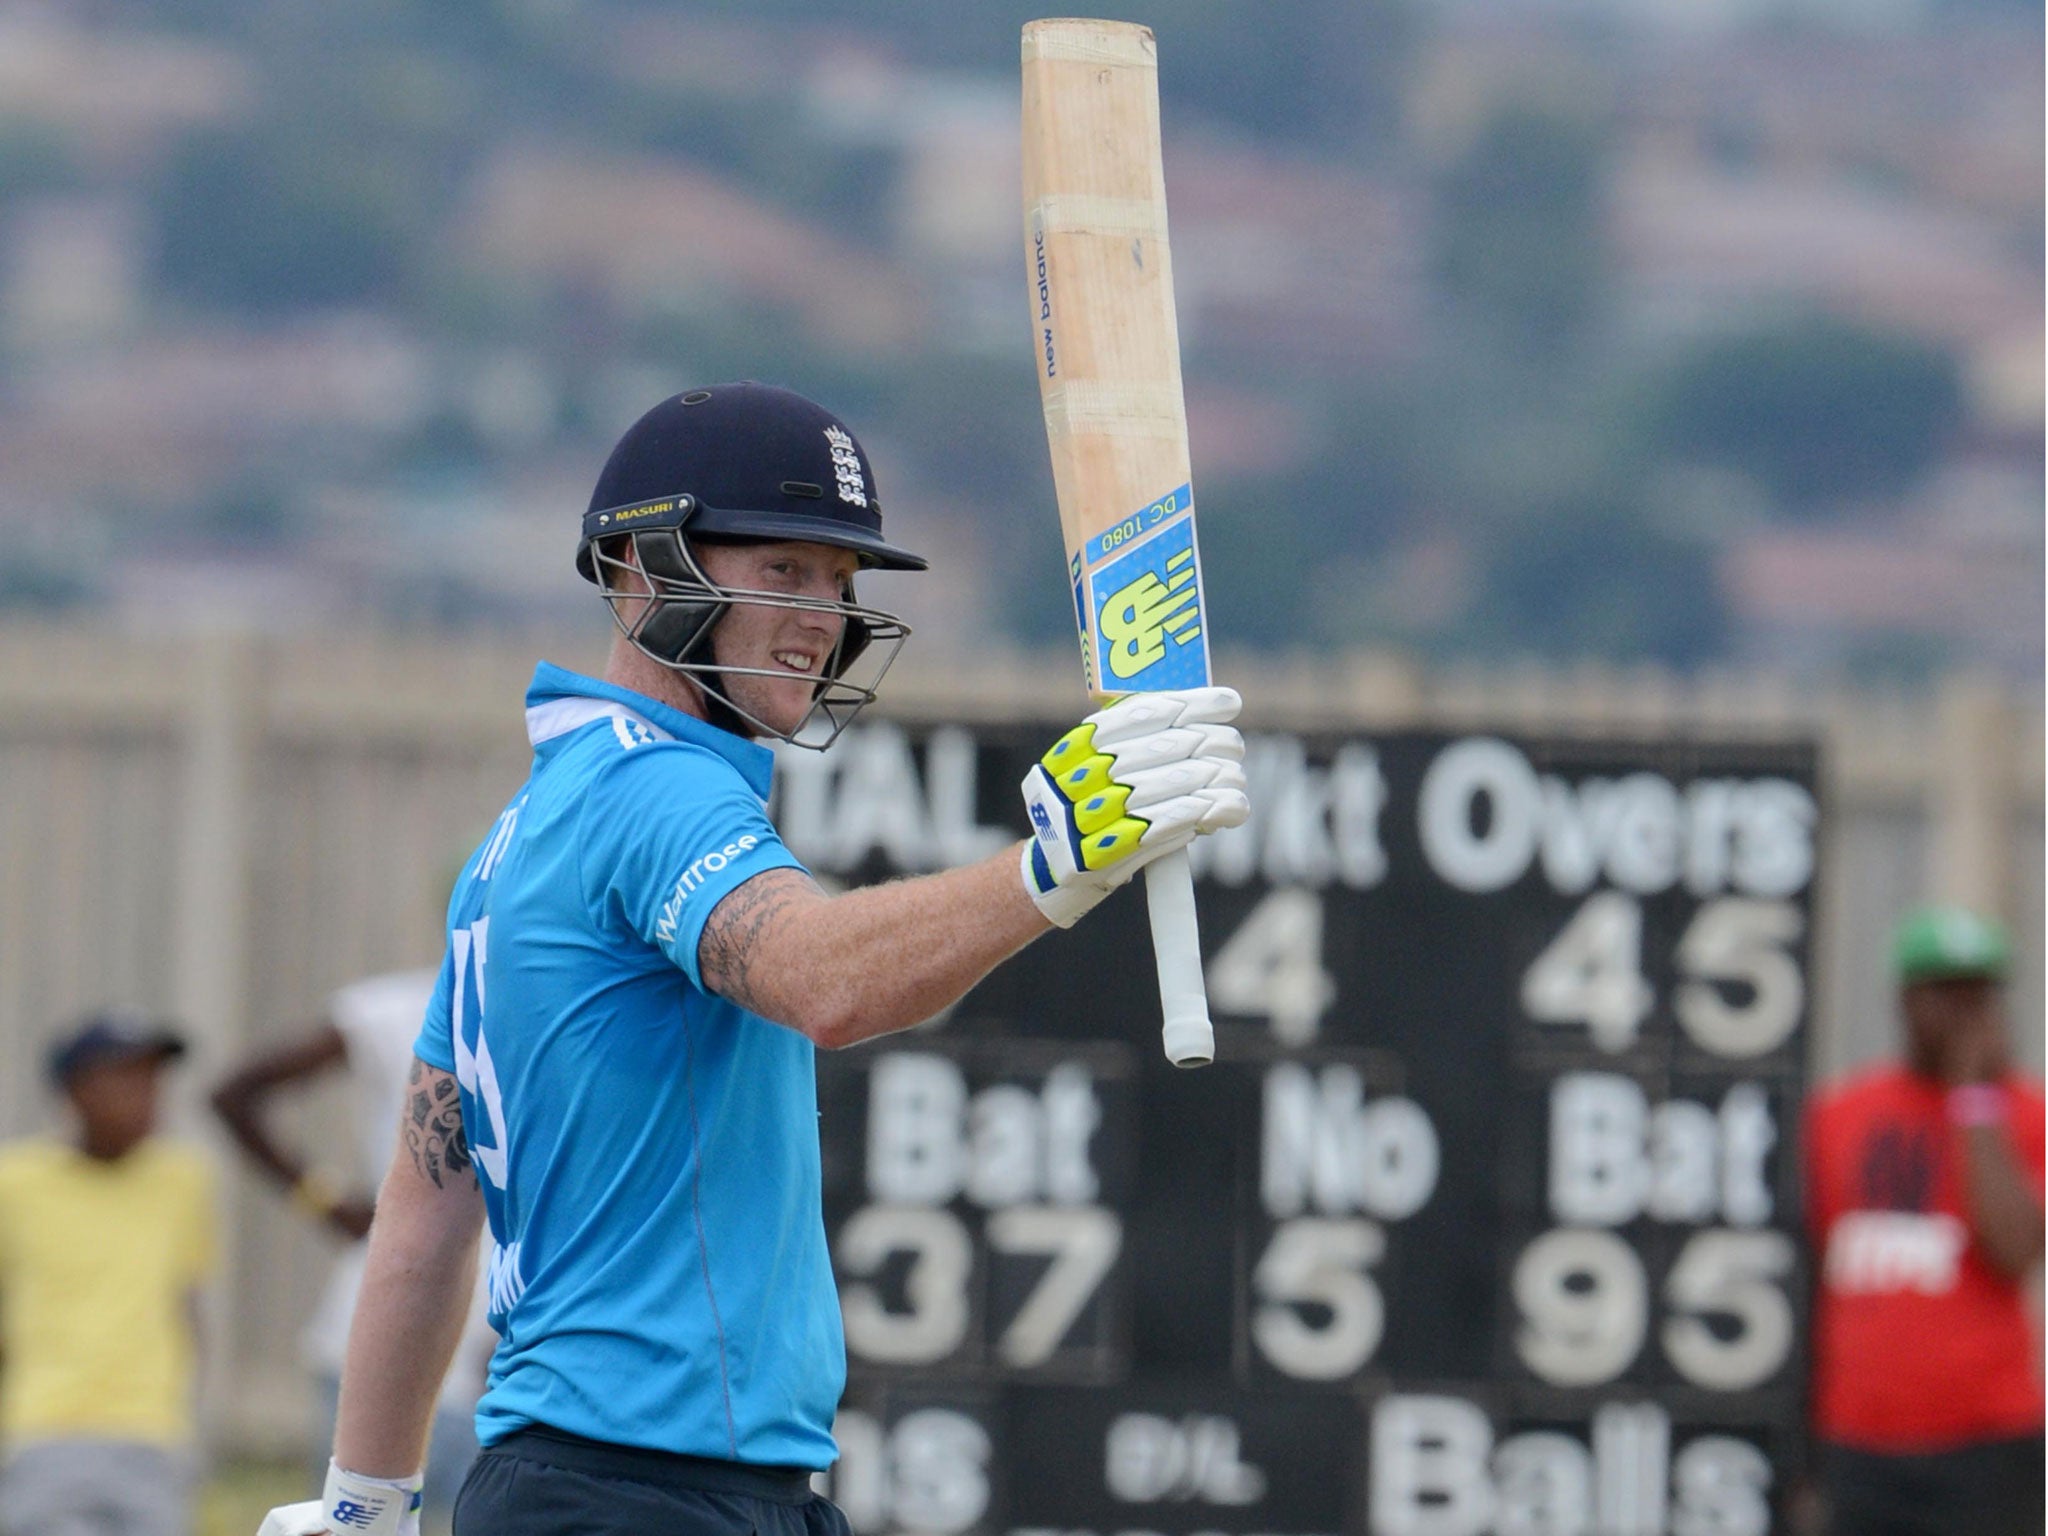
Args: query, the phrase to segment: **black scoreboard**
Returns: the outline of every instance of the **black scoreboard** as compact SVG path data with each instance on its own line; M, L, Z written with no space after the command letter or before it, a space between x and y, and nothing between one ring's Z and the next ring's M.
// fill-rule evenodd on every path
M1795 1148L1809 1012L1809 953L1819 828L1813 750L1799 745L1586 742L1479 734L1248 734L1253 822L1195 849L1207 978L1219 1045L1214 1066L1177 1071L1162 1059L1148 924L1136 886L1021 954L930 1025L819 1060L827 1212L851 1369L831 1487L861 1536L1098 1533L1444 1536L1757 1536L1782 1527L1787 1485L1802 1452L1804 1296ZM821 877L852 883L960 863L1024 833L1017 783L1058 728L908 728L883 722L850 733L830 755L784 754L776 814L792 846Z

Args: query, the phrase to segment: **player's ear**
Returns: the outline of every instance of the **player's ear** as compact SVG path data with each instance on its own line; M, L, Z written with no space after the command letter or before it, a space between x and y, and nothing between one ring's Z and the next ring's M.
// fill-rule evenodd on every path
M697 544L672 530L653 530L634 537L631 541L635 557L634 565L650 586L657 581L700 587L706 582L699 562L701 558Z
M640 592L645 590L645 582L636 578L643 572L635 538L621 533L596 542L597 559L596 564L602 586L608 591Z

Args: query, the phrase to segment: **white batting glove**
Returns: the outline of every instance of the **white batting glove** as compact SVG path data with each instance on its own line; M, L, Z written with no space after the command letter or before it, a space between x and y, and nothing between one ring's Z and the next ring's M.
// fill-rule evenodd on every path
M1241 735L1228 724L1241 708L1240 696L1226 687L1131 694L1089 717L1055 743L1021 785L1035 835L1022 852L1021 871L1025 887L1048 920L1065 929L1154 859L1184 846L1199 834L1242 824L1249 817Z
M256 1536L419 1536L422 1475L402 1480L384 1479L348 1472L331 1461L321 1499L271 1509Z

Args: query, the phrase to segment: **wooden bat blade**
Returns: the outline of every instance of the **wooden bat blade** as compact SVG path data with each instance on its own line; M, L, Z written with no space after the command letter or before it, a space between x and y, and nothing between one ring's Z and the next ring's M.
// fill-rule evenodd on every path
M1026 24L1022 37L1025 240L1037 370L1087 687L1097 700L1124 692L1204 686L1210 678L1168 237L1154 35L1135 23L1044 19ZM1215 1054L1202 974L1191 873L1184 851L1147 866L1147 884L1169 1059L1180 1065L1206 1064Z
M1027 266L1040 390L1089 690L1098 698L1131 691L1204 685L1210 673L1193 505L1160 139L1155 48L1150 29L1126 23L1054 19L1029 23L1023 34L1023 149Z

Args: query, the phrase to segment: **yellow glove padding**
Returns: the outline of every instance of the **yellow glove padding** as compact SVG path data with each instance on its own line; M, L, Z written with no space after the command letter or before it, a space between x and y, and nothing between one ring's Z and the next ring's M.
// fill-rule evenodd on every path
M1091 716L1059 739L1027 776L1022 787L1035 834L1021 858L1024 884L1048 919L1065 928L1149 862L1207 832L1242 824L1248 816L1241 735L1229 725L1242 704L1233 689L1212 687L1129 695Z

